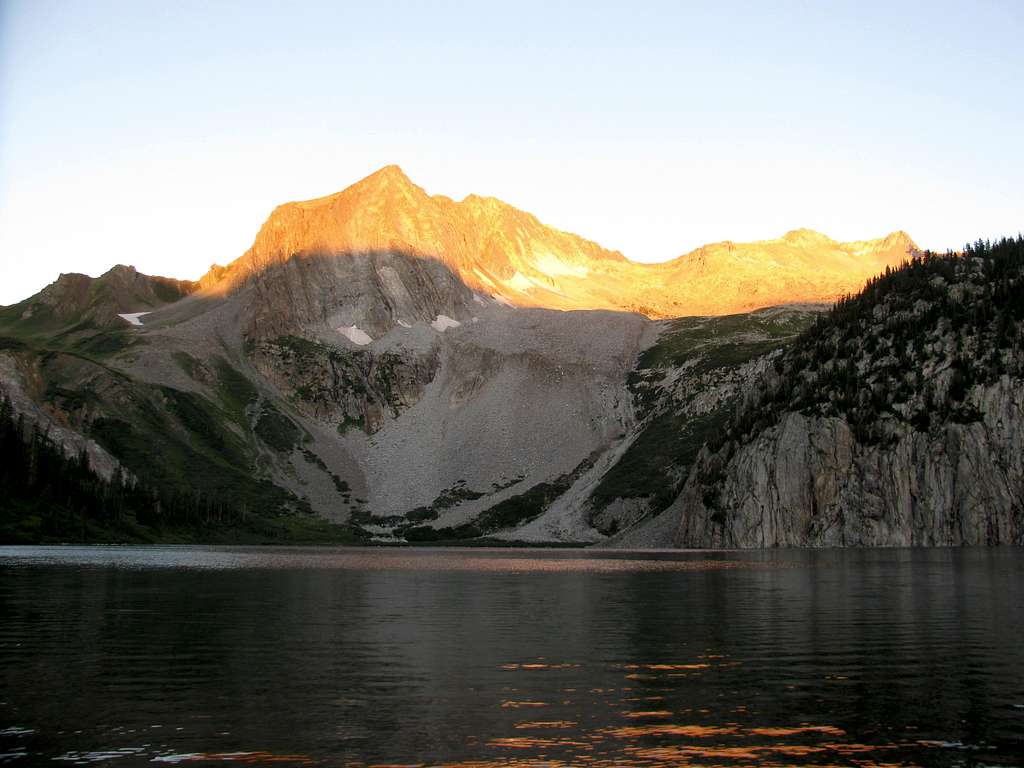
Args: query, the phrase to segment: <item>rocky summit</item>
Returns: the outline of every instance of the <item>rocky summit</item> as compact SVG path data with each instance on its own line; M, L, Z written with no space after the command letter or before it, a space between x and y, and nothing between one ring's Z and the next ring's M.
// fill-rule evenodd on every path
M276 267L293 262L380 252L405 254L442 263L468 287L514 306L560 309L601 309L640 313L653 318L735 313L784 303L830 301L858 290L868 278L902 261L917 247L903 231L875 240L840 243L812 230L794 230L777 239L743 244L725 242L708 245L664 263L638 264L593 242L542 224L536 217L493 198L470 195L458 203L442 195L430 196L395 166L388 166L337 194L314 200L284 204L273 211L248 252L226 267L215 267L200 281L204 288L223 291Z
M0 311L0 440L12 457L4 482L19 489L0 511L0 534L5 540L330 541L405 543L469 541L672 546L740 546L999 542L1020 540L1020 424L1019 318L1010 299L1019 279L1020 241L963 255L925 256L902 231L877 240L839 243L811 230L794 230L773 241L712 244L662 264L639 264L492 198L431 196L391 165L332 196L277 207L245 254L194 283L144 276L126 266L96 278L66 274L34 297ZM46 473L16 471L16 467L49 467L61 478L61 499L35 500ZM1002 362L970 369L997 338ZM986 450L1018 457L1005 466L980 466ZM852 318L850 307L867 282L875 298ZM960 322L983 303L1001 315ZM953 396L945 381L961 370ZM893 275L928 274L909 283Z

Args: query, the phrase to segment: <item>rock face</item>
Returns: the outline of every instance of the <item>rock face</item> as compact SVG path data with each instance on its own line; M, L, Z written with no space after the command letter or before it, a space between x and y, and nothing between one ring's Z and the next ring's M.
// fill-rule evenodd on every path
M1024 265L1024 238L971 246L963 256L930 256L870 282L862 293L839 304L781 356L749 392L720 437L702 450L678 498L665 514L678 522L673 544L684 547L859 546L914 546L1024 543Z
M780 423L740 449L726 467L712 497L701 483L689 483L671 509L680 521L673 543L678 547L875 546L919 546L1024 543L1024 388L1006 377L996 385L978 389L970 395L984 415L983 421L966 424L948 423L937 435L907 430L893 446L861 445L845 421L838 418L809 418L797 413L787 414ZM693 470L696 478L713 458L705 455L704 466Z
M341 254L305 253L283 262L271 264L251 277L247 286L252 295L246 303L247 322L244 331L248 338L272 338L297 331L318 328L326 332L349 328L349 339L365 345L397 326L407 327L417 322L431 323L441 316L461 321L470 319L474 294L448 267L436 259L420 258L398 251L354 251Z
M29 392L30 386L26 380L25 372L19 369L18 361L13 354L0 352L0 397L6 397L10 402L14 412L21 415L29 426L37 429L59 445L69 459L79 455L83 450L87 454L90 466L95 473L107 481L121 468L121 464L94 440L90 439L61 422L60 416L39 405Z
M493 198L471 195L458 202L439 195L431 196L408 179L397 166L388 166L337 194L314 200L284 204L273 211L247 253L226 267L214 267L199 283L212 295L232 291L288 265L287 294L297 302L296 313L312 318L323 312L320 295L309 286L337 286L336 258L386 254L404 254L444 265L471 289L514 305L563 309L603 309L638 312L653 318L727 314L787 303L830 301L859 289L867 278L903 261L917 249L906 233L897 232L878 240L840 243L812 230L795 230L778 239L744 244L725 242L709 245L662 264L638 264L583 238L543 225L536 217ZM261 329L269 316L278 317L280 302L274 301L256 322ZM385 294L397 283L382 276ZM407 288L423 284L421 280L403 281Z

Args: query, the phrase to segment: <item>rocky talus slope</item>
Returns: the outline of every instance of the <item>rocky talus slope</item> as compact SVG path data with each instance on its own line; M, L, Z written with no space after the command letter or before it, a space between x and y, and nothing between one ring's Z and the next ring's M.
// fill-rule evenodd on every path
M724 437L703 450L680 495L666 514L677 522L672 542L681 547L864 546L1024 543L1024 239L971 246L963 256L928 256L871 282L862 294L842 302L774 363L733 418Z

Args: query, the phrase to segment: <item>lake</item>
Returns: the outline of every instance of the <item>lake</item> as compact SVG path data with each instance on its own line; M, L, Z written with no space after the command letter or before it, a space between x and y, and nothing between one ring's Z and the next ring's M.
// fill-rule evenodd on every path
M1024 549L719 552L622 552L543 550L170 547L0 547L0 764L44 765L511 766L917 765L926 766L1024 765Z

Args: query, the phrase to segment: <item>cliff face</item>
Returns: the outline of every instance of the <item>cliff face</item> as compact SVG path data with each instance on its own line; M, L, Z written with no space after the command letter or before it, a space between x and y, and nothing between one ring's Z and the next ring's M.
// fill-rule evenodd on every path
M863 294L841 303L798 340L751 389L720 438L704 449L668 513L678 522L673 544L683 547L886 546L1024 543L1024 296L1024 239L974 246L963 256L929 257L869 283Z
M844 420L834 417L811 418L790 412L776 425L732 456L713 489L697 480L714 469L715 457L706 454L671 510L681 519L673 544L679 547L871 546L906 546L1024 544L1024 386L1005 377L999 383L974 390L969 398L985 416L979 423L949 423L935 434L907 430L893 446L863 445Z
M434 259L419 258L402 252L360 251L334 255L320 253L308 254L270 265L255 274L247 286L250 294L245 303L246 337L264 339L311 329L332 333L350 333L349 339L358 344L378 339L393 328L435 322L440 315L463 322L470 318L473 307L473 292L444 264Z

